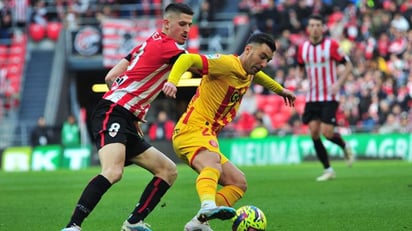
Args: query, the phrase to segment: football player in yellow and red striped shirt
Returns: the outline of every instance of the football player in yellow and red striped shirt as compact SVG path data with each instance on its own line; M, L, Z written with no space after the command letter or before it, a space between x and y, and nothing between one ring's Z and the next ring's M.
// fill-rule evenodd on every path
M232 121L235 117L243 96L253 81L271 90L284 98L286 105L293 106L296 97L292 92L284 88L261 70L270 62L276 49L275 43L272 37L263 33L252 34L248 40L243 52L240 56L219 54L211 55L185 54L181 55L173 66L167 82L162 89L167 96L174 98L177 91L176 86L182 74L192 66L201 69L203 76L199 87L190 102L186 112L182 115L175 128L173 139L173 146L176 153L183 161L199 173L196 183L196 187L201 203L201 208L195 217L185 225L185 230L211 230L206 220L217 218L224 220L233 217L235 211L231 206L243 196L247 186L246 178L243 173L220 151L217 137L222 128ZM218 184L224 186L217 192Z

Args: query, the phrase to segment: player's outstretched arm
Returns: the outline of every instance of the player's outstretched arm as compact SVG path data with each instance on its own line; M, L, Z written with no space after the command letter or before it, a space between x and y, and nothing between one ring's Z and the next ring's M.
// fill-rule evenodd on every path
M284 99L285 104L292 107L294 104L296 99L296 95L291 91L282 87L278 82L272 79L272 78L262 71L260 71L255 75L254 82L263 86L269 89L274 92L280 96L282 96Z
M173 66L169 75L168 80L164 85L162 89L162 90L167 97L176 98L177 87L176 87L182 75L193 66L194 67L201 69L203 68L201 56L197 54L181 54Z
M296 95L291 91L285 88L283 88L282 92L278 93L276 93L284 98L284 100L285 104L291 107L294 107L296 98Z

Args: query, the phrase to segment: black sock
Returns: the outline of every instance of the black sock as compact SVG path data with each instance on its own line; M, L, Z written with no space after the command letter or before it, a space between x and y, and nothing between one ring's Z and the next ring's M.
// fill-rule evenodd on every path
M75 224L80 226L84 220L90 213L94 208L100 200L103 195L112 185L105 177L101 175L97 175L96 177L91 180L84 190L79 200L73 213L70 221L67 227L69 227Z
M322 139L312 139L316 153L316 154L318 158L322 164L325 170L326 169L330 167L330 165L328 155L328 154L321 140Z
M346 145L345 141L344 141L339 133L334 133L332 137L333 138L328 138L328 140L336 144L342 148L343 149L344 149Z
M158 177L154 177L149 183L146 187L137 205L128 220L129 223L133 224L145 219L148 215L156 206L160 201L160 200L170 187L171 186L162 179Z

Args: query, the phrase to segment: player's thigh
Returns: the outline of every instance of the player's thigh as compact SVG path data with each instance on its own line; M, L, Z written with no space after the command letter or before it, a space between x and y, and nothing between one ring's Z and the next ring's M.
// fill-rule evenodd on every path
M176 171L176 164L164 154L160 151L154 147L150 147L143 152L137 155L130 159L128 160L147 170L153 174L155 175L162 174L168 174Z
M242 190L246 191L247 185L247 183L245 175L240 169L231 162L227 160L222 166L222 172L218 183L224 186L227 185L235 185L242 189Z
M312 121L316 120L320 120L322 107L321 106L319 102L307 102L305 105L304 111L302 116L302 120L303 124L308 124Z
M321 126L321 133L327 138L332 138L334 134L335 130L334 129L335 126L332 124L322 123Z
M332 137L334 132L334 128L336 124L336 113L338 109L339 103L336 101L331 101L329 102L324 102L323 109L322 107L322 111L321 122L322 120L321 128L321 132L325 137L330 138Z
M320 137L321 127L321 121L319 120L314 120L310 121L308 125L310 133L312 138L318 138Z
M219 148L218 140L216 136L212 135L205 134L202 130L196 127L188 126L183 125L178 127L178 130L175 129L175 133L173 137L173 147L176 154L179 158L187 164L191 166L194 159L197 155L205 150L211 153L215 153L220 156L223 156ZM225 159L224 157L219 159L221 161Z
M103 171L116 168L122 169L124 165L125 159L125 145L121 143L109 143L111 144L106 144L106 145L99 149L98 154L101 166Z
M197 172L201 172L204 168L209 167L217 169L220 173L222 170L222 166L221 161L222 157L220 153L216 153L216 152L205 149L203 149L198 152L192 157L191 158L191 165Z

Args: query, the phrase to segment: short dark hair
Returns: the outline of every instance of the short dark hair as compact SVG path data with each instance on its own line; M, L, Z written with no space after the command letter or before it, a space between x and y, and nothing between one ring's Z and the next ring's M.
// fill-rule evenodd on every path
M165 12L169 12L182 13L190 15L194 15L194 12L190 6L186 4L182 3L171 3L165 8Z
M322 25L324 23L324 19L321 15L317 14L313 14L309 16L309 20L312 19L317 20L322 22Z
M247 44L255 43L260 44L267 44L274 53L276 51L276 47L275 42L272 36L266 33L263 33L259 32L251 35L247 41Z

